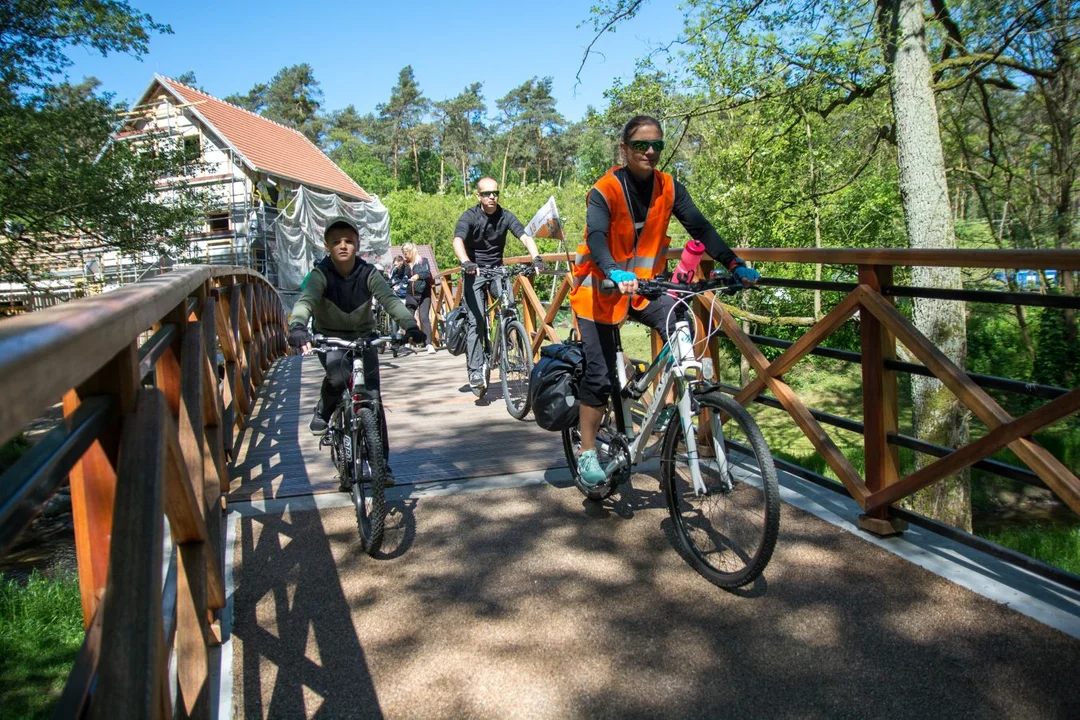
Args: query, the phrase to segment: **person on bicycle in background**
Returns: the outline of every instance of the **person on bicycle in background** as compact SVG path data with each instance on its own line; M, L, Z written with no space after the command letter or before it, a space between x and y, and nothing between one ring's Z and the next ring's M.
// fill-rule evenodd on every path
M427 341L411 313L395 295L383 274L357 256L359 236L356 225L347 217L335 217L328 222L323 237L328 255L317 263L301 284L301 295L293 307L289 320L289 344L307 353L311 351L311 336L308 330L309 318L315 332L347 340L371 335L376 327L371 298L376 298L402 328L408 341L419 344ZM309 427L314 435L326 434L329 420L341 399L353 368L344 362L345 350L333 349L318 356L326 372ZM368 347L364 352L365 386L377 391L380 387L377 349ZM388 448L385 415L380 404L380 422L382 427L384 448Z
M621 133L621 148L626 164L612 169L596 182L588 194L585 239L579 246L573 271L574 285L570 295L571 306L577 317L587 367L579 384L581 449L578 465L582 482L595 486L606 478L595 451L595 438L603 419L616 373L617 333L626 316L657 330L665 341L674 325L673 298L666 294L653 301L631 296L637 291L639 279L651 279L665 270L669 239L666 230L673 215L692 237L704 243L707 252L745 285L755 285L761 275L738 258L699 210L684 187L670 175L655 169L664 145L662 128L655 118L641 115L631 118ZM603 290L601 284L604 278L616 283L618 290Z
M507 233L510 232L521 241L534 259L532 264L538 272L546 268L533 238L525 233L524 226L512 212L501 207L498 201L498 184L493 178L485 177L476 182L478 204L465 211L458 220L453 241L454 250L463 270L463 299L467 307L466 353L469 386L473 388L483 388L486 382L483 370L485 360L484 349L487 333L487 297L492 278L477 277L477 268L492 268L502 266Z

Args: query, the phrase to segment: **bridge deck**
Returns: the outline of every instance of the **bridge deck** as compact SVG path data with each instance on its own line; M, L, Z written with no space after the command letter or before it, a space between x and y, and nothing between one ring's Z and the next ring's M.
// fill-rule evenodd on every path
M329 464L306 438L306 421L319 374L317 362L279 361L265 387L237 464L232 506L238 511L233 632L234 701L237 717L490 716L565 717L647 715L1068 717L1080 706L1080 690L1074 671L1080 641L950 582L798 509L785 505L780 542L764 579L740 593L721 592L700 578L676 553L655 477L636 475L632 487L601 508L564 483L565 470L532 473L540 485L491 489L497 482L478 479L396 488L384 558L372 559L358 553L354 514L343 494L303 495L331 489ZM464 361L440 355L405 357L382 372L394 412L390 421L395 472L405 481L537 471L562 461L558 437L510 418L500 403L478 409L460 388Z

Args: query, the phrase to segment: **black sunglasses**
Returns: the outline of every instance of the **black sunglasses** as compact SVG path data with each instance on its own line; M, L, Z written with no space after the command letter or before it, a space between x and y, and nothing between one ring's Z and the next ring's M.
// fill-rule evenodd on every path
M498 189L493 191L481 191L478 193L480 197L486 198L489 197L499 197L499 193Z
M628 144L633 151L642 153L647 152L650 147L654 148L658 154L660 152L664 149L665 143L661 138L660 140L631 140Z

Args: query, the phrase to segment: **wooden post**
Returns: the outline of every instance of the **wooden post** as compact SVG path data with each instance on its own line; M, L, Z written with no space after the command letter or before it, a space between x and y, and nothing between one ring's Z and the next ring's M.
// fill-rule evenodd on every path
M166 462L166 440L163 428L167 403L158 389L138 390L135 412L125 416L117 484L115 513L116 531L110 551L111 569L102 618L102 646L96 688L92 696L89 717L95 719L160 717L162 713L163 654L161 650L161 570L162 564L164 489L162 481Z
M896 482L899 477L899 448L886 442L888 433L896 433L898 429L897 382L896 372L885 368L884 363L895 356L895 338L872 313L860 307L865 467L865 482L870 494ZM860 516L859 523L861 528L877 535L892 535L906 530L906 523L898 518L891 518L887 506ZM878 294L883 285L891 285L893 281L893 266L859 265L859 283L867 290Z
M65 394L63 401L64 416L69 418L78 408L82 398L107 393L114 397L114 422L91 446L70 472L70 482L76 551L84 624L87 629L97 610L98 600L107 583L121 435L121 417L134 410L139 381L137 343L133 342L118 354L87 382Z

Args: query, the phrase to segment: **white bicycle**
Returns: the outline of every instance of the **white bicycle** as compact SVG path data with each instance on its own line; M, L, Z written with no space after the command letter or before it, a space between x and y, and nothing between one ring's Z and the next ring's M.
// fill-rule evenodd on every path
M596 440L597 453L607 478L597 486L583 484L576 464L580 448L580 425L563 431L564 451L577 488L590 499L602 501L630 479L634 467L660 454L661 482L671 518L689 563L709 581L723 588L740 588L760 576L771 558L779 533L780 503L775 466L766 441L750 413L711 383L712 363L695 358L690 301L703 293L733 294L743 288L724 277L687 284L670 283L665 280L639 281L638 294L652 300L669 291L677 294L675 330L650 366L636 365L629 374L620 341L617 354L618 382ZM642 411L642 400L657 378L659 385ZM665 401L673 393L675 404ZM605 281L606 290L615 286Z

